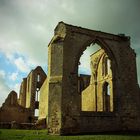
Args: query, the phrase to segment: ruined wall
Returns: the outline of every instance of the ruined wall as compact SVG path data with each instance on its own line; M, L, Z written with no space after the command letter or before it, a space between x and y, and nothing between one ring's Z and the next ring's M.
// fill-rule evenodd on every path
M96 111L96 106L95 95L95 91L94 93L95 89L95 86L93 85L89 85L86 89L82 91L81 96L82 94L82 109L80 110L85 111Z
M31 71L27 77L27 81L26 96L26 108L30 108L32 110L32 114L34 117L35 109L38 109L39 107L39 98L40 94L38 97L35 96L37 96L37 91L39 95L40 93L40 89L46 78L46 75L42 68L39 66L37 67L33 70ZM36 97L37 98L38 98L38 101L36 101Z
M38 119L37 118L35 115L35 109L38 109L39 107L39 99L40 89L44 82L46 78L46 75L42 68L39 66L38 66L33 70L31 71L27 77L28 78L23 78L23 80L20 86L19 100L18 98L17 100L17 94L13 91L11 92L5 102L1 108L1 121L9 122L14 121L15 121L18 123L30 122L34 122ZM37 94L38 92L38 96ZM5 117L6 116L8 117Z
M20 86L19 98L18 102L19 100L19 105L24 106L22 107L26 107L26 92L27 82L27 78L23 78L23 80Z
M26 92L26 108L30 108L31 106L31 93L33 92L34 93L33 89L32 88L33 75L32 77L33 73L33 71L31 71L27 77L27 81Z
M15 91L11 91L7 98L0 109L0 122L9 122L16 121L18 123L25 123L30 122L30 119L29 118L31 115L30 109L27 109L19 105L17 101L17 93Z
M123 89L118 92L118 98L120 95L120 100L119 98L120 104L118 104L118 108L120 113L122 126L124 130L139 130L140 126L140 107L139 109L140 103L140 99L139 97L140 93L138 90L138 84L137 77L136 58L136 54L133 49L130 48L130 44L131 43L123 45L129 49L125 49L125 52L120 45L119 55L120 61L119 65L120 69L119 71L120 77L120 81L119 86Z
M84 131L89 132L96 132L125 130L133 131L136 130L140 130L140 124L139 117L140 119L139 106L140 106L139 95L136 68L136 60L134 51L130 48L130 38L125 36L115 35L98 31L91 30L78 27L70 25L60 22L56 28L54 36L49 45L48 51L49 49L48 78L49 106L48 112L49 116L48 121L48 132L52 134L56 134L79 133ZM81 109L81 96L78 91L78 65L80 57L85 49L93 43L97 43L106 53L108 57L111 61L112 78L113 88L113 112L96 112L92 115L93 114L82 114ZM94 127L91 129L89 128Z
M48 72L47 79L48 97L48 105L49 103L48 112L48 130L52 132L53 133L59 133L61 128L61 122L62 124L61 117L61 103L62 97L61 92L62 94L62 87L61 89L62 83L62 71L63 63L62 65L63 59L63 50L62 46L61 37L59 40L60 42L57 48L54 42L54 44L49 44L52 46L48 48ZM54 37L52 40L58 39ZM53 102L53 106L52 104Z
M37 91L41 90L40 103L40 111L39 120L47 116L48 133L61 135L63 134L86 133L113 131L140 131L140 90L138 85L136 67L136 55L134 51L130 46L130 38L126 36L115 35L98 31L91 30L66 24L61 21L56 28L55 33L48 47L48 76L46 80L46 74L42 70L40 66L30 72L27 78L26 95L26 108L25 108L17 104L17 94L12 91L1 108L0 109L0 121L11 122L11 121L24 122L29 122L29 117L34 116L34 110L38 108L39 102L35 100ZM91 57L91 62L93 62L93 69L89 88L88 86L87 77L83 77L87 80L83 80L84 86L79 85L78 66L80 57L85 49L92 44L96 43L101 46L105 53L105 55L101 56L99 61L95 60L96 57ZM110 60L111 71L107 72L102 62L108 59ZM107 87L108 83L110 86L110 96L104 100L104 95L107 94ZM107 109L105 104L108 104L109 100L111 105ZM89 111L82 111L81 107L89 109ZM84 90L83 97L80 94L81 89ZM94 90L97 94L97 98L93 93ZM22 93L19 98L22 99ZM19 100L21 104L23 102ZM85 100L83 100L84 96Z
M80 132L84 134L91 133L93 134L93 132L105 132L122 131L121 126L121 124L119 118L116 117L115 113L103 112L82 112L80 117L79 119L81 120L80 125Z
M40 96L39 111L39 118L37 119L41 120L44 119L48 119L48 96L47 81L47 77L43 84L40 90Z
M104 53L104 56L103 54L98 65L97 76L97 111L113 111L113 92L112 75L111 67L110 63L111 63L109 59L108 60L108 56ZM106 86L107 89L104 89L105 84L109 84L107 85ZM108 102L109 104L108 106L107 103L104 102ZM106 108L107 106L108 108L108 109ZM104 93L107 92L109 93ZM107 62L104 62L105 61Z

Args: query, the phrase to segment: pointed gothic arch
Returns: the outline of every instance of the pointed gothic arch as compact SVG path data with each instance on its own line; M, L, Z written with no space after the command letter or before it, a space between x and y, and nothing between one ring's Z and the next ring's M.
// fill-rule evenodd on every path
M132 103L128 105L132 108L135 106L137 108L134 104L130 99L137 100L134 95L134 93L139 93L135 90L138 89L137 84L136 72L135 61L135 55L134 51L130 47L130 38L126 36L115 35L98 31L91 30L70 25L60 22L55 29L55 33L53 38L50 43L48 49L49 56L48 65L48 92L49 96L48 119L48 128L49 133L60 134L74 133L91 132L100 132L105 130L110 131L120 130L122 125L120 119L124 114L125 117L125 108L128 108L127 103L125 104L122 102L126 95L130 97L126 98ZM99 112L93 113L89 112L87 113L81 112L81 96L78 91L78 66L79 60L83 52L91 43L96 43L103 48L111 61L112 79L113 85L111 91L113 91L113 97L110 95L114 102L113 107L113 112ZM113 123L113 127L110 121L109 116ZM128 72L129 66L131 68ZM118 115L119 112L123 112L122 113ZM131 67L132 64L135 67ZM129 88L126 87L129 85ZM130 62L128 65L128 61ZM133 84L130 83L133 82ZM128 111L131 112L131 110ZM132 127L133 126L127 126Z

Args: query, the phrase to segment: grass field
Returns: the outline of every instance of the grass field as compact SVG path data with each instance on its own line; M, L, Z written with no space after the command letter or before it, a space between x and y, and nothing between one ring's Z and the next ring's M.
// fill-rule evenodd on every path
M69 136L51 136L47 134L47 130L22 130L6 129L0 129L0 140L140 140L140 135L121 135L123 134L115 135L85 135Z

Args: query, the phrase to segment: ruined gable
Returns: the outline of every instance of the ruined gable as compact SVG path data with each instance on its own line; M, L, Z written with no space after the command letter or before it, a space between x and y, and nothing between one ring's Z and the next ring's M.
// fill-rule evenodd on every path
M29 116L31 115L30 111L32 110L28 109L27 109L19 105L17 99L17 93L15 91L11 91L8 96L7 98L0 109L0 122L10 122L14 121L18 123L22 123L29 122Z

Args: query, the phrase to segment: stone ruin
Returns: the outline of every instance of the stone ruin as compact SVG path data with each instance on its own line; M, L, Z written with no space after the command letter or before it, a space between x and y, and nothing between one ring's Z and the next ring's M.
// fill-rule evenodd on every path
M17 98L17 94L15 91L11 91L7 98L0 109L0 127L3 128L13 128L13 122L15 122L15 124L17 128L33 128L34 124L38 119L38 117L36 113L36 110L39 110L39 99L40 89L46 78L46 75L42 68L39 66L30 72L26 78L23 78L23 80L20 86L20 89L19 98Z
M83 28L70 25L60 22L55 29L54 36L48 46L48 71L47 78L41 67L38 67L29 74L27 78L24 78L21 84L19 99L18 100L15 92L10 93L4 104L0 109L0 122L5 122L16 121L20 123L24 122L16 117L21 115L25 123L26 122L35 122L41 128L47 127L49 134L57 135L78 134L100 132L132 131L140 131L140 90L137 79L136 58L136 54L130 46L130 37L121 34L117 35ZM91 55L90 58L91 76L87 75L79 75L78 72L79 61L82 54L91 44L97 44L102 48ZM34 113L36 109L39 109L39 115L37 118ZM8 116L5 118L7 110L12 117L8 118ZM13 100L15 101L13 105Z

